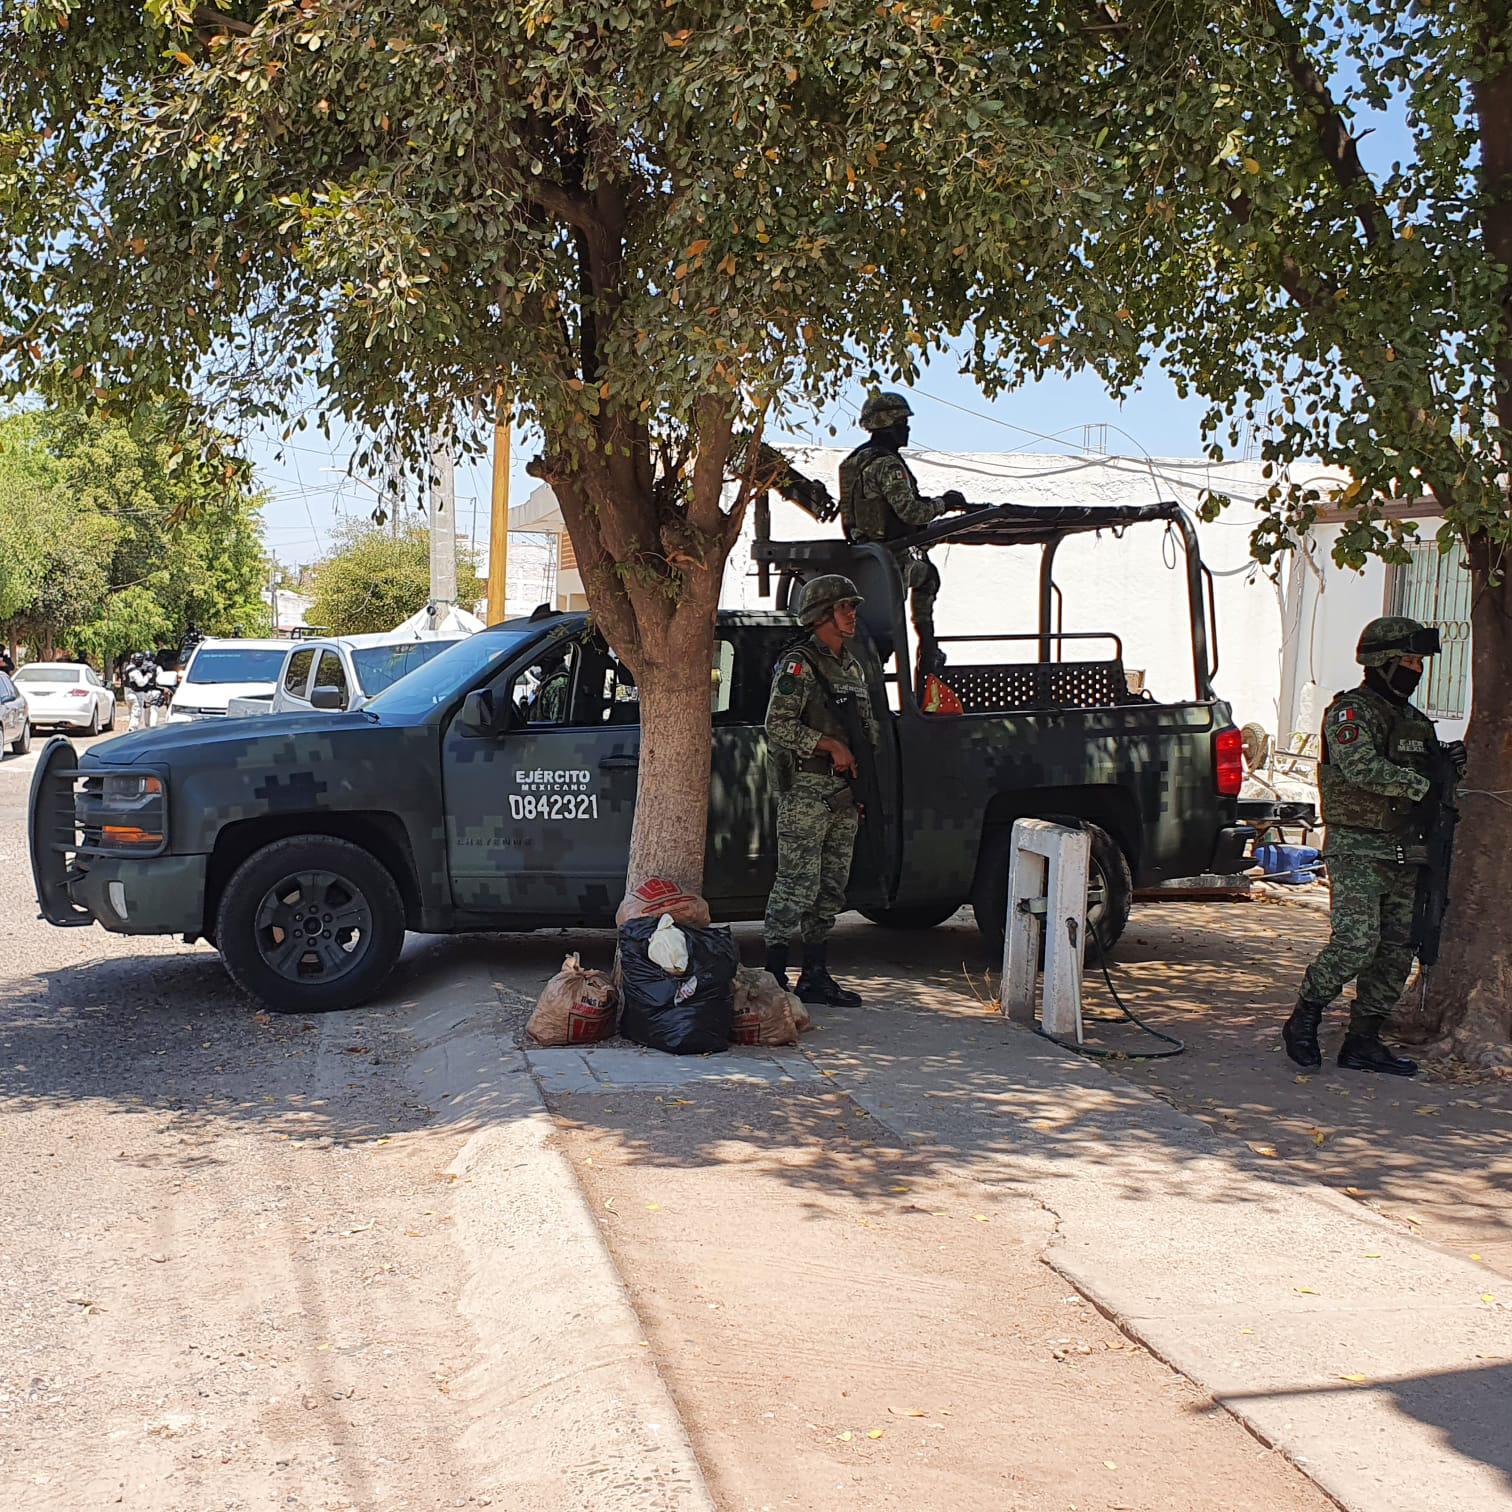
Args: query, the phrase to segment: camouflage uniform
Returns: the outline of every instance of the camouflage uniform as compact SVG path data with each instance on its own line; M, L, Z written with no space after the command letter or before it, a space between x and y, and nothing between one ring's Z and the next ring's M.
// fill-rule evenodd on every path
M1403 989L1417 949L1413 926L1420 867L1427 861L1426 836L1435 820L1434 777L1447 761L1460 774L1464 769L1464 746L1440 747L1431 721L1407 701L1422 674L1422 659L1439 651L1439 632L1402 616L1384 616L1363 627L1355 658L1367 670L1361 687L1337 695L1325 713L1319 778L1331 888L1331 939L1307 971L1296 1006L1282 1028L1283 1044L1291 1061L1308 1069L1322 1064L1317 1032L1325 1011L1351 977L1357 981L1349 1028L1339 1049L1338 1062L1342 1068L1411 1076L1417 1065L1381 1044L1381 1031Z
M927 525L965 503L948 495L938 499L921 495L916 480L896 448L873 439L851 452L841 463L839 473L840 507L847 538L854 542L888 543ZM932 662L937 649L934 610L941 584L939 574L924 551L916 549L899 553L899 570L905 587L909 590L911 614L922 653ZM861 424L868 430L880 430L912 414L900 394L873 395L862 409Z
M859 819L846 778L836 775L828 757L815 751L820 739L827 735L846 742L845 728L832 706L826 682L837 699L852 699L873 750L852 752L860 763L873 758L879 735L862 666L848 649L834 655L812 636L785 652L776 669L766 717L767 744L774 754L781 791L777 808L778 868L766 911L765 934L770 945L818 944L827 937L844 902Z
M1352 977L1357 981L1351 1026L1388 1018L1407 980L1415 952L1410 930L1426 815L1419 806L1429 792L1438 743L1432 723L1412 705L1399 706L1364 685L1339 695L1329 706L1323 724L1324 753L1319 775L1331 889L1331 938L1305 975L1301 995L1310 1002L1328 1004Z

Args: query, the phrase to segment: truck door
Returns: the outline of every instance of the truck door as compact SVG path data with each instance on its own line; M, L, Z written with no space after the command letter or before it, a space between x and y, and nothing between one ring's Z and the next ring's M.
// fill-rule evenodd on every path
M499 709L507 698L519 713L520 724L494 737L472 734L453 721L442 742L448 860L454 899L458 908L516 918L543 917L565 924L609 923L623 894L636 791L640 733L634 690L600 641L579 637L549 642L527 666L501 675L492 690Z

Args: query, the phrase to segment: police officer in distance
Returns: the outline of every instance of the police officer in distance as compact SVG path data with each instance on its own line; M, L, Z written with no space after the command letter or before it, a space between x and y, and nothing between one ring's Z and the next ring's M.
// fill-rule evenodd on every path
M1440 651L1439 633L1403 616L1386 616L1367 623L1359 639L1355 658L1366 670L1361 686L1337 695L1325 712L1319 780L1331 890L1331 938L1305 974L1298 1003L1282 1029L1287 1055L1306 1069L1322 1065L1317 1035L1324 1012L1352 977L1356 986L1349 1027L1337 1058L1341 1068L1413 1076L1418 1066L1381 1045L1380 1035L1406 982L1415 952L1412 930L1415 892L1427 829L1435 816L1427 810L1435 768L1446 758L1463 777L1466 757L1462 741L1440 745L1431 721L1409 701L1423 673L1424 658Z
M777 809L778 867L765 915L766 967L786 987L790 946L802 945L802 967L796 991L804 1003L854 1006L861 997L837 984L827 970L827 938L843 905L860 818L851 782L875 756L879 731L863 669L846 644L856 634L860 595L852 579L831 573L811 580L803 590L796 616L809 634L782 654L775 669L765 727L779 795ZM855 732L864 736L866 748L856 749Z
M908 445L911 408L901 393L884 391L871 394L862 407L859 423L871 438L842 461L839 472L840 504L843 523L848 540L887 543L926 526L942 515L970 507L962 494L952 489L938 499L922 496L912 473L899 453ZM934 608L941 586L939 574L924 551L916 549L900 553L899 564L905 587L910 590L911 613L918 639L920 672L938 672L945 662L936 642Z

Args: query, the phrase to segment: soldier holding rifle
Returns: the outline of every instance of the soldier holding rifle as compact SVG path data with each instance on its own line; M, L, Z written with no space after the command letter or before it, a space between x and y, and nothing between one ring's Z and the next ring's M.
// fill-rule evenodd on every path
M1416 1062L1393 1054L1379 1038L1405 985L1415 952L1429 965L1436 953L1438 924L1442 914L1455 784L1466 770L1463 742L1439 743L1432 721L1409 701L1423 674L1424 658L1440 651L1439 632L1405 617L1387 615L1364 626L1355 657L1366 670L1361 686L1339 694L1325 711L1319 779L1331 890L1330 940L1306 973L1297 1005L1283 1027L1283 1041L1290 1060L1306 1069L1322 1065L1318 1034L1324 1012L1351 978L1357 983L1349 1026L1337 1058L1342 1068L1404 1076L1416 1074Z
M786 989L790 945L802 946L802 966L796 992L805 1004L858 1005L861 997L836 983L827 969L827 939L844 901L858 829L865 817L856 797L875 792L875 762L879 730L863 668L846 645L856 634L860 595L853 580L835 573L814 578L805 586L796 615L809 634L782 654L775 668L765 727L779 795L777 809L778 868L765 915L766 967Z

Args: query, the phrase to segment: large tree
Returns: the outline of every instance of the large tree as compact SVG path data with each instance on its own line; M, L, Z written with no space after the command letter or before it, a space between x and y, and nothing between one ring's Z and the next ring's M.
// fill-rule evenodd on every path
M1089 120L1107 124L1108 177L1124 187L1119 219L1106 219L1090 255L1095 274L1121 290L1132 320L1179 384L1211 399L1208 434L1216 457L1250 424L1263 438L1274 481L1251 546L1263 562L1297 545L1325 504L1348 511L1335 553L1342 566L1360 566L1371 554L1402 563L1411 527L1387 508L1395 500L1442 512L1438 546L1464 543L1473 582L1473 714L1469 732L1470 770L1452 880L1450 931L1415 1027L1482 1061L1512 1055L1512 939L1503 923L1512 870L1512 588L1504 562L1512 534L1508 489L1512 408L1512 13L1508 0L1350 0L1288 4L1275 0L1180 0L1175 4L1089 2L1071 7L1047 95L1084 102ZM1347 469L1353 482L1327 498L1293 462L1316 457ZM1376 127L1403 141L1390 154L1361 142Z
M190 622L211 633L259 629L268 616L258 594L264 575L257 502L245 468L210 465L177 451L158 412L144 408L134 424L62 410L34 411L0 419L0 624L9 636L26 641L33 655L63 650L95 660L104 670L129 649L177 646Z
M1081 128L1038 119L1033 40L1000 17L992 52L946 8L869 0L609 0L401 3L396 0L36 0L1 19L0 213L13 244L0 276L11 386L65 387L111 408L179 392L222 417L288 416L296 404L392 435L420 438L504 390L545 440L535 469L558 493L598 625L637 677L644 730L630 872L700 881L709 759L708 680L721 571L752 489L742 441L793 398L820 402L876 366L907 379L926 350L980 314L974 365L984 375L1052 329L1048 313L1081 276L1081 224L1107 207ZM1088 321L1096 340L1126 341L1114 320Z

